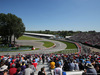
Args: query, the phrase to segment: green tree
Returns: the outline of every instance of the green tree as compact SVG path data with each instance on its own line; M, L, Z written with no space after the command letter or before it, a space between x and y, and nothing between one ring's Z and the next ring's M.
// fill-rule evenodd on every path
M7 38L7 40L5 40L11 44L12 38L13 35L14 37L14 44L15 42L15 36L17 38L21 36L21 34L22 36L25 30L25 27L23 23L21 18L17 17L17 16L10 13L6 14L1 13L0 16L0 35L5 38Z
M9 33L7 29L7 18L6 14L1 13L0 16L0 36L2 36L2 40L4 40L5 44L8 40L8 37Z

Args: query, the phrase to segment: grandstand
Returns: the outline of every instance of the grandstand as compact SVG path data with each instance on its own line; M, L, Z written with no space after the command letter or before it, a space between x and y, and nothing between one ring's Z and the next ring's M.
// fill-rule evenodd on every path
M26 33L25 31L24 35L35 36L35 37L46 38L51 39L55 38L55 35L48 34L44 34L34 33Z
M21 53L12 56L8 55L4 55L0 56L0 63L2 63L6 61L7 62L0 66L0 69L1 67L6 65L6 67L8 67L9 72L11 68L12 69L11 65L12 65L12 63L16 65L21 64L24 62L25 65L24 66L28 65L26 64L30 64L31 67L34 63L34 61L38 61L35 63L38 63L37 69L34 65L35 68L34 69L32 68L34 71L34 75L38 75L38 71L39 72L41 68L45 66L46 68L46 73L49 74L54 74L51 72L53 72L56 70L50 71L52 69L47 67L48 65L50 68L50 64L52 61L52 59L54 63L55 61L55 67L57 62L58 63L59 63L61 67L61 68L65 74L70 75L82 75L82 73L87 73L89 72L84 72L84 69L88 70L89 69L87 65L86 67L86 64L89 63L93 65L92 69L95 71L95 75L97 75L97 73L100 73L100 55L99 51L98 53L90 53L90 52L86 46L82 45L79 43L77 42L86 43L86 39L87 40L91 38L93 40L95 40L88 36L90 36L90 35L94 38L92 34L86 34L82 33L84 34L80 33L82 34L78 34L71 37L67 37L71 40L77 41L72 43L75 43L77 45L78 49L78 53L68 54L62 54L64 53L59 54L55 54L51 53L47 54L40 53L39 55L39 53L35 54L31 54L25 53L27 54L19 54ZM24 33L24 35L34 36L39 37L47 38L52 39L50 38L55 38L55 36L53 35L44 34L30 33ZM43 58L45 62L44 65L43 63L42 65ZM99 64L99 71L96 69L98 66ZM17 70L18 66L16 66L15 67ZM82 50L84 50L84 55L82 51ZM21 68L22 71L22 66L19 66ZM24 70L28 69L25 67ZM1 71L0 71L1 74L3 72ZM49 72L47 71L49 68ZM94 44L96 43L94 42L93 42ZM42 49L41 51L43 52ZM20 61L19 63L17 62ZM10 63L11 63L11 64L7 64ZM23 70L22 72L24 73ZM8 75L10 75L9 73ZM99 37L98 38L99 40ZM82 48L84 49L81 49ZM85 54L86 53L88 54ZM44 58L43 57L44 55Z
M17 65L20 64L24 63L24 65L23 66L25 67L24 70L28 68L24 66L30 63L30 69L33 69L34 75L38 75L38 71L39 72L41 68L45 66L47 75L49 74L49 75L53 74L51 73L55 71L54 70L50 72L49 70L49 72L47 71L48 69L51 70L53 70L48 67L50 67L50 63L55 62L55 67L58 62L62 64L59 66L63 67L61 69L64 71L62 72L68 75L83 75L81 74L85 71L83 70L86 69L88 70L88 66L85 65L89 63L90 63L95 67L90 68L93 69L93 70L98 72L94 73L94 75L97 75L97 73L100 73L100 70L99 72L96 68L100 63L100 53L93 53L86 55L85 53L84 55L80 54L19 54L21 53L17 54L13 56L8 55L4 55L0 56L0 63L2 63L4 64L1 64L0 69L0 75L2 75L1 73L6 69L8 68L6 68L2 69L2 66L8 67L9 72L11 68L12 70L13 68L12 66L14 63L16 70L19 66L22 70L23 69L21 65ZM34 67L34 69L32 68L31 67L34 63L34 61L38 61L36 62L35 63L38 63L37 69L36 71ZM43 60L43 58L45 62L43 63L45 64L42 64ZM21 71L21 72L25 73L22 71ZM88 73L87 71L86 73ZM8 75L10 75L9 73ZM8 64L9 63L11 64ZM77 66L74 66L75 65Z
M80 33L76 34L69 38L69 40L71 40L82 43L90 45L94 47L96 47L100 48L100 32L96 33Z

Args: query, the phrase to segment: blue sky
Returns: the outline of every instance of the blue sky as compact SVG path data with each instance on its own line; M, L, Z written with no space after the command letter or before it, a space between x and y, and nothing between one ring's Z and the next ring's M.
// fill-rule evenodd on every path
M52 31L64 30L83 31L96 30L94 31L100 32L100 0L0 0L0 13L6 13L4 14L10 13L14 14L19 17L22 18L24 25L25 23L26 30L54 30Z

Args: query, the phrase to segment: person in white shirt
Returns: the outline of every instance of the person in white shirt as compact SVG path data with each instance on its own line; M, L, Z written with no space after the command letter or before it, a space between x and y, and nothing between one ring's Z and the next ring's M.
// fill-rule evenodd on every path
M62 68L61 68L59 63L57 63L56 68L54 70L54 75L62 75Z
M34 69L33 71L30 67L29 69L29 64L27 64L26 67L24 74L25 75L34 75Z

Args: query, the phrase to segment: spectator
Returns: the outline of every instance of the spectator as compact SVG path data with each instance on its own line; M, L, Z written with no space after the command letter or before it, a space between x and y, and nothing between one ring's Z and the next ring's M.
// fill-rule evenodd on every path
M23 72L21 72L21 68L19 67L18 66L16 74L13 75L23 75Z
M55 67L55 62L52 60L50 63L50 69L54 69Z
M62 68L61 70L60 65L61 64L57 63L57 66L54 70L54 75L62 75Z
M34 59L32 65L34 65L34 66L37 71L37 65L38 65L35 61Z
M4 70L3 75L8 75L8 70L6 70L8 69ZM0 73L0 75L1 75L1 74Z
M11 64L10 65L10 69L14 63L15 66L17 65L13 62L15 62L15 59L13 59Z
M13 75L17 72L17 68L15 68L15 64L12 64L12 66L9 70L9 75Z
M47 57L47 63L49 63L51 59L49 58L51 57Z
M71 61L69 63L69 69L70 71L74 71L75 64Z
M22 62L21 66L22 64L21 68L21 71L24 72L26 67L25 62Z
M75 71L79 71L79 66L77 62L76 63L76 59L74 62L75 65L74 69Z
M26 67L24 74L25 75L34 75L34 71L30 68L29 69L29 64L27 64Z
M30 65L31 63L30 68L34 70L35 73L36 69L34 66L34 64L33 66L31 62Z
M38 72L38 75L46 75L45 68L44 67L40 69L42 70Z
M86 64L87 70L86 74L89 75L97 75L97 73L95 69L91 63L88 63Z
M84 75L88 75L86 73L86 69L83 70L85 71L81 74Z
M82 60L80 60L79 64L79 68L80 70L84 70L84 66L85 67L83 63L82 64Z
M42 59L40 55L39 57L39 62L37 63L40 63Z
M16 68L21 67L21 65L20 61L17 61L16 66Z
M5 71L7 70L8 66L4 65L0 67L0 75L2 75L6 73Z
M69 67L68 62L67 60L64 61L63 70L65 71L69 71Z
M36 64L37 63L39 62L39 58L37 56L35 59Z
M60 60L59 59L57 63L59 63L61 68L62 68L62 64Z
M43 53L42 57L42 61L44 65L45 59L45 55Z
M97 70L97 75L100 75L100 64L98 64L95 66L96 72Z

